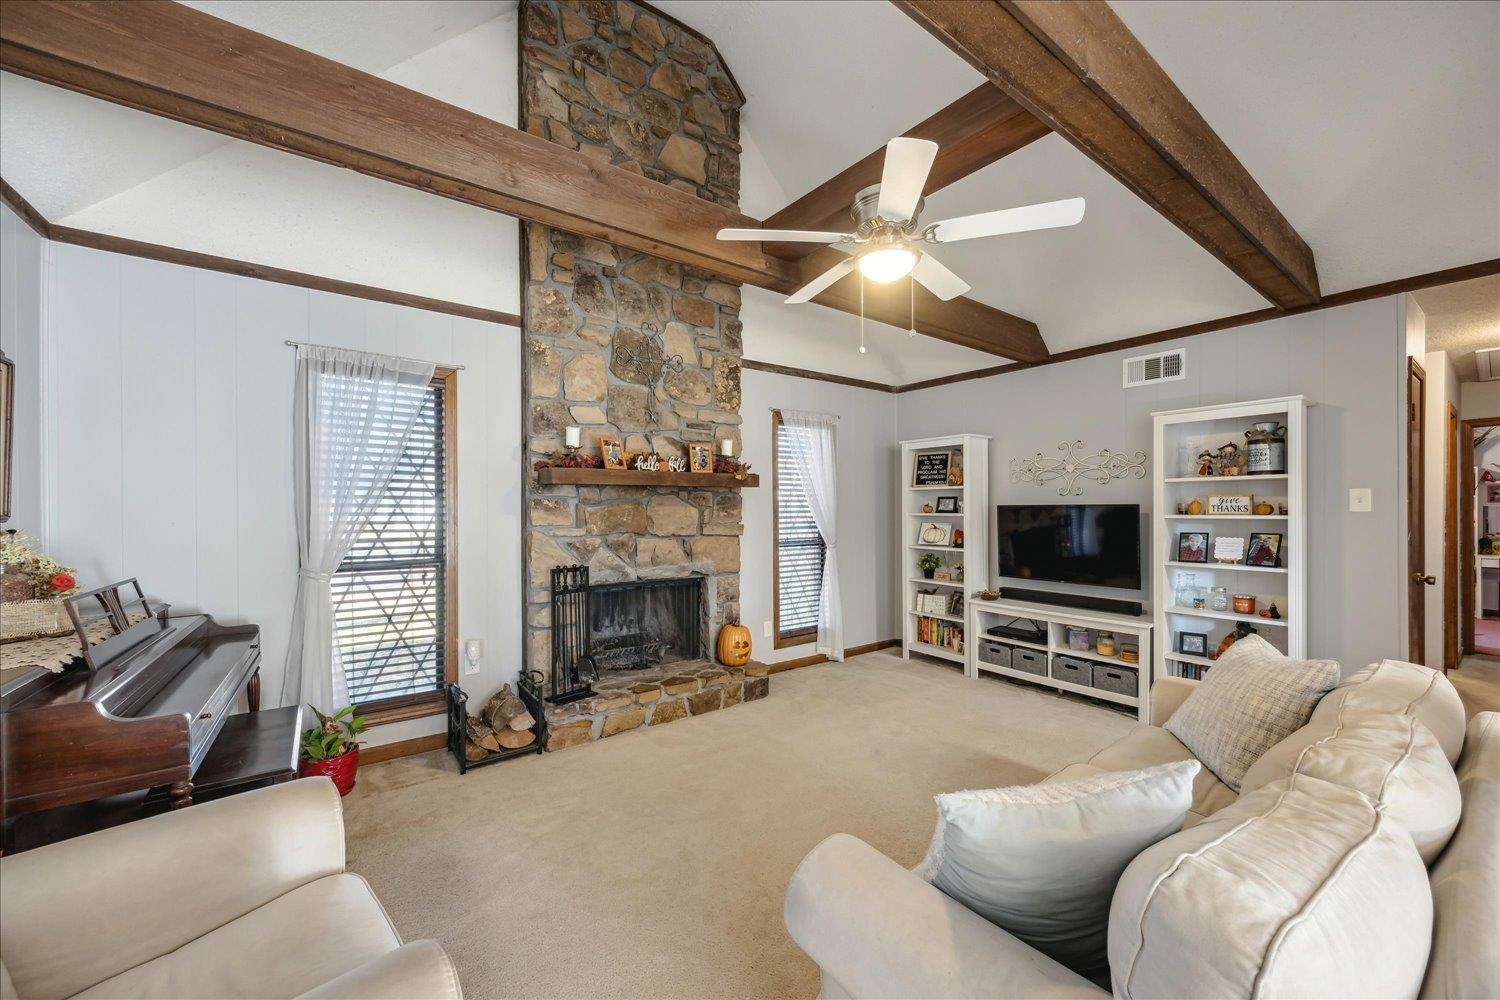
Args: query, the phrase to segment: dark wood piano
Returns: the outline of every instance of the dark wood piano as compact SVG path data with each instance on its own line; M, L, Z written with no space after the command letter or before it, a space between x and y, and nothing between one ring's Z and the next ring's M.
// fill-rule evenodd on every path
M260 628L255 625L224 626L205 613L171 617L167 605L148 601L134 579L67 598L67 606L80 642L80 658L58 674L37 666L0 684L0 785L3 789L3 818L8 822L19 816L151 789L173 809L192 803L196 781L212 761L227 723L232 727L234 747L219 747L215 784L231 783L246 766L264 768L270 759L273 774L295 774L300 710L285 708L280 724L267 728L259 717ZM240 691L245 691L252 718L234 714Z

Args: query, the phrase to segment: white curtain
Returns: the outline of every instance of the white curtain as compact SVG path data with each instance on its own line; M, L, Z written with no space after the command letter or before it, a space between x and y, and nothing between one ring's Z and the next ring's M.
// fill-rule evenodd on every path
M826 546L821 586L816 651L835 661L841 661L844 655L841 604L838 586L836 432L838 416L823 413L782 410L782 425L794 434L799 446L789 450L789 471L800 479L813 518Z
M280 705L311 704L325 713L338 711L349 702L345 677L334 646L331 579L389 483L432 380L435 364L349 350L302 345L297 348L294 405L294 504L299 553L297 588Z

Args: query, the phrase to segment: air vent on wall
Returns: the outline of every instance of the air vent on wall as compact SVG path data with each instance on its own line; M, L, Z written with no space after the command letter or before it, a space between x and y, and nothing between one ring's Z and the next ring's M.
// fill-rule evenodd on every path
M1479 349L1475 353L1475 359L1479 380L1484 381L1495 381L1500 380L1500 348Z
M1161 382L1185 379L1185 349L1177 349L1171 351L1125 359L1123 367L1124 371L1124 387L1128 388Z

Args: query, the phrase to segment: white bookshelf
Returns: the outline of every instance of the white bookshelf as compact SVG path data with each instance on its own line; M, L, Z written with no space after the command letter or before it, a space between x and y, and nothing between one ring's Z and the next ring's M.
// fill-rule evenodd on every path
M1152 591L1155 610L1154 676L1195 676L1215 662L1209 656L1178 652L1180 633L1207 633L1207 654L1241 623L1253 624L1259 635L1292 657L1306 657L1307 594L1306 589L1307 522L1306 449L1308 400L1300 395L1155 413L1153 442ZM1245 433L1254 422L1274 420L1286 426L1286 473L1203 478L1194 474L1197 454L1231 441L1245 448ZM1253 530L1283 535L1277 566L1226 565L1213 562L1213 540L1221 536L1247 538ZM1178 605L1176 596L1180 574L1194 574L1197 586L1211 592L1215 586L1227 587L1230 593L1256 596L1256 612L1248 614ZM1248 494L1277 506L1270 515L1177 514L1178 503L1211 496ZM1177 560L1178 533L1185 531L1209 532L1207 563ZM1273 620L1259 615L1273 601L1283 617Z
M968 601L974 592L984 588L988 575L988 464L990 437L965 434L901 442L900 506L902 512L899 542L902 560L902 654L905 659L917 654L963 665L967 673L965 621ZM947 452L963 468L962 485L914 485L918 456ZM926 614L916 611L918 593L960 594L963 602L956 610ZM937 523L963 532L962 546L924 544L918 535L925 523ZM937 645L919 640L924 619L954 631L949 645ZM918 564L922 555L937 554L950 576L949 580L925 579ZM955 498L961 507L958 513L923 512L922 507L929 503L936 509L939 498ZM950 577L959 564L966 570L961 581Z

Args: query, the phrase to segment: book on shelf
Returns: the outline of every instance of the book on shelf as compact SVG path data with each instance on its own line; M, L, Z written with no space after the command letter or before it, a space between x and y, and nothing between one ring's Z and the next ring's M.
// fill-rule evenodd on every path
M1186 679L1201 680L1211 667L1207 665L1180 662L1175 664L1175 675Z
M963 652L963 626L934 618L919 617L917 623L917 640L925 644L945 648L955 652Z

